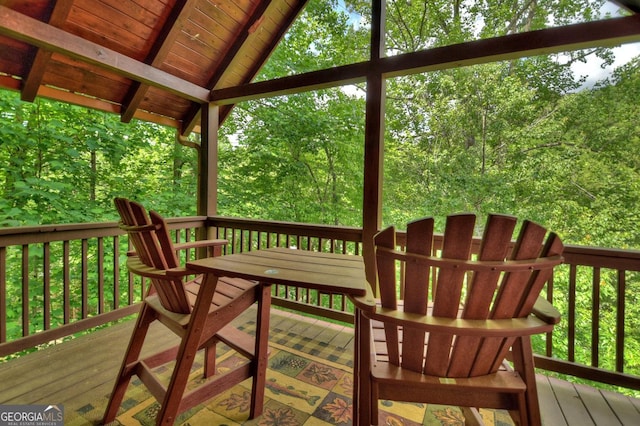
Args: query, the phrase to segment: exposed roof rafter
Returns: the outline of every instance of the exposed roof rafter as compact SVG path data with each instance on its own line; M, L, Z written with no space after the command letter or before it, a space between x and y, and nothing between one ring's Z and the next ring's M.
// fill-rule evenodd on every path
M305 4L307 0L148 0L124 1L96 0L69 1L43 0L34 1L0 0L0 87L20 91L24 100L33 101L37 95L121 114L121 120L127 122L135 117L175 126L183 135L198 127L201 105L208 102L212 87L228 87L250 82L254 77Z
M153 47L145 62L151 66L158 67L170 53L171 46L178 36L183 24L194 8L198 0L178 0L158 37L155 42ZM134 115L145 95L149 86L140 82L134 81L123 101L123 110L121 116L122 122L129 122Z
M36 97L46 69L46 65L50 59L52 52L42 49L37 49L34 59L29 68L29 72L23 83L21 94L21 99L24 101L32 102ZM73 2L56 2L49 20L49 24L55 27L59 27L66 19L71 8Z
M37 47L43 49L96 65L104 69L140 82L161 88L169 92L193 101L206 102L208 98L208 90L153 67L135 60L122 54L24 15L16 12L4 6L0 6L0 34L24 41Z

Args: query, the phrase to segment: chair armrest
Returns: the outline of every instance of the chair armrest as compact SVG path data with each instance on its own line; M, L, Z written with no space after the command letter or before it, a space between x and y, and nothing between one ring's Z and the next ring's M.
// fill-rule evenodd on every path
M376 311L376 300L374 296L370 286L368 284L366 287L366 294L363 296L354 296L348 295L349 299L353 302L356 308L367 313L372 313Z
M561 315L559 311L548 301L542 297L538 297L536 301L532 310L532 313L537 317L549 324L558 324L561 319Z
M227 244L228 244L228 240L224 239L210 239L206 240L200 240L173 244L174 251L183 250L196 248L209 247L222 247ZM137 256L136 250L131 250L126 252L128 257Z
M224 239L210 239L206 240L200 240L174 244L173 246L176 251L181 250L194 248L209 247L221 247L228 244L228 240Z
M551 331L554 326L532 315L525 318L505 319L471 320L456 318L437 317L430 315L423 315L403 312L399 310L386 309L378 307L375 313L365 315L371 319L406 327L410 327L422 330L426 332L439 332L463 336L486 337L515 337L538 334Z
M140 276L152 279L161 279L165 280L170 279L179 279L185 276L198 273L184 267L178 267L165 270L154 268L146 265L140 260L138 256L132 256L127 259L126 265L129 271Z

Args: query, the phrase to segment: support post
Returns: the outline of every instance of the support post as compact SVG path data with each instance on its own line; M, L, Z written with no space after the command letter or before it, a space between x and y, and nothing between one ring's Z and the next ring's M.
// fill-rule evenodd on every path
M367 79L364 164L363 203L363 255L365 263L365 271L367 279L372 286L373 293L377 294L375 272L373 236L380 229L382 221L383 152L385 83L380 66L380 60L384 53L384 22L385 0L372 0L372 24L370 50L371 54L369 71Z
M209 217L217 214L217 191L218 169L218 141L219 119L219 107L211 103L206 103L202 105L201 116L201 147L199 151L199 167L197 197L197 214ZM203 239L216 238L215 229L208 228L203 230L198 234L197 239ZM204 253L199 253L199 256L204 255Z

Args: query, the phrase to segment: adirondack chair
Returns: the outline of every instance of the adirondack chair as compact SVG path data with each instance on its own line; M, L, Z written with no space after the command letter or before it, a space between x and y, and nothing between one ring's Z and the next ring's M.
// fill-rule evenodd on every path
M407 224L406 250L397 250L395 228L386 228L374 237L379 300L371 294L356 300L356 324L359 340L357 354L359 410L364 419L359 424L378 424L378 400L417 402L459 406L468 424L483 424L476 408L507 409L516 424L537 425L541 423L536 387L530 335L552 331L561 315L538 294L552 275L554 267L562 262L563 244L553 232L545 241L546 229L532 222L524 222L514 245L512 238L517 218L501 215L489 215L477 256L471 257L475 216L470 214L448 216L441 247L434 244L433 219L427 218Z
M115 203L121 218L121 228L127 231L135 249L127 261L128 270L151 280L151 286L144 301L103 419L104 424L114 421L131 377L135 374L161 404L156 424L173 424L178 414L209 399L248 378L253 377L250 418L257 416L262 412L267 354L253 337L229 325L231 321L265 296L260 292L269 291L269 287L262 287L255 282L235 278L219 277L217 283L210 280L201 286L202 277L179 265L175 250L188 248L217 247L226 244L225 240L196 241L192 243L173 244L165 222L160 215L152 211L148 213L141 204L122 198L116 198ZM140 359L141 350L150 324L156 320L181 338L179 346ZM248 359L247 363L229 372L216 374L216 345L221 341ZM185 393L195 354L204 348L204 383ZM268 336L268 303L258 303L257 318L258 336ZM171 378L167 386L156 376L154 368L175 361ZM195 278L189 281L184 280L190 276ZM203 298L200 304L195 301Z

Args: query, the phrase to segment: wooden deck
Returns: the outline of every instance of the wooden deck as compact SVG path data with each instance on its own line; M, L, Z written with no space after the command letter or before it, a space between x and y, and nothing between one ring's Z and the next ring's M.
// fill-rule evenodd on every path
M0 404L63 404L66 413L71 413L88 404L106 404L106 396L110 391L134 322L128 321L58 345L0 364ZM552 426L573 425L640 425L640 400L617 394L538 375L538 382L543 424ZM353 330L347 327L274 310L271 316L271 326L289 330L299 335L349 349L353 349ZM151 333L155 348L166 346L176 342L175 337L160 327L152 327ZM238 321L246 321L245 316Z

